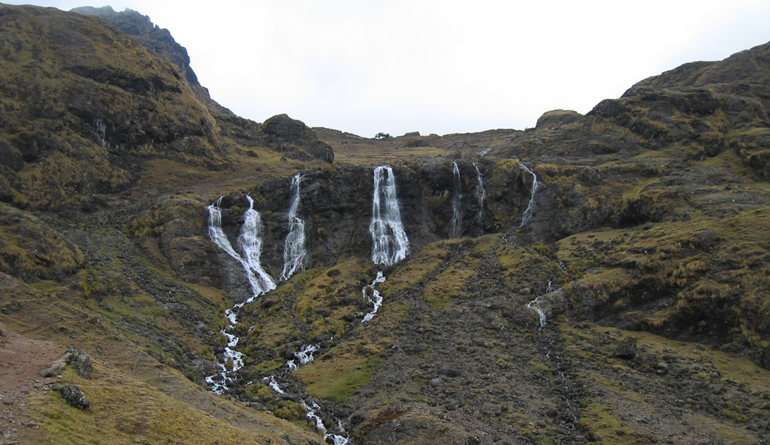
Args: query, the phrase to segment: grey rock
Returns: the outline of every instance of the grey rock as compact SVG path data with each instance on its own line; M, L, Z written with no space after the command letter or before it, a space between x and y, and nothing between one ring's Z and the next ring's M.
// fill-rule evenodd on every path
M68 384L54 389L61 394L63 399L71 406L81 410L84 410L90 406L90 402L80 388L74 385Z
M92 370L92 367L89 355L84 351L75 347L70 347L68 350L69 357L67 359L67 363L74 368L78 375L85 377L89 376Z

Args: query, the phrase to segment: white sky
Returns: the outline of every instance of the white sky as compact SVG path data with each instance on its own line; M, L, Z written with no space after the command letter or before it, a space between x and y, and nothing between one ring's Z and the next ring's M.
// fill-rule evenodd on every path
M283 112L312 126L323 126L370 137L381 131L397 136L409 131L440 134L471 132L497 128L524 128L534 126L538 117L550 109L572 109L584 114L602 99L618 97L635 82L690 61L723 59L734 53L770 41L770 3L766 0L705 0L589 1L439 0L223 0L204 2L196 0L106 0L2 1L6 3L52 6L65 10L80 6L111 6L118 11L128 7L150 17L157 26L169 29L176 41L188 49L193 69L216 101L239 115L260 122Z

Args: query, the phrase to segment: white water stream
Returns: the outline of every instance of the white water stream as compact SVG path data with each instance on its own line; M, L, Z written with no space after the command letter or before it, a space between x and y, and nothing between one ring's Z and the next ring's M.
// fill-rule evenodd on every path
M297 216L300 199L300 185L303 178L299 173L292 178L291 191L292 196L288 216L288 221L289 231L284 242L284 248L283 257L284 261L281 276L281 280L286 280L298 271L303 270L306 253L305 242L305 224L303 220Z
M484 185L483 177L478 165L474 162L473 164L476 170L477 174L477 185L475 193L478 201L478 205L477 222L479 226L483 229L483 210L484 202L486 198L486 191Z
M536 194L538 188L538 184L537 175L523 163L519 163L520 168L528 173L533 176L532 177L531 196L527 207L523 214L521 225L522 227L528 222L532 215L534 209Z
M365 315L362 322L366 323L372 320L381 306L383 301L383 299L379 291L375 289L376 285L385 281L386 279L382 272L378 270L377 275L370 285L365 286L362 290L362 292L364 299L373 304L373 310Z
M224 363L218 363L222 372L204 378L214 392L221 395L227 388L227 384L233 380L229 375L243 367L243 354L235 349L240 338L230 332L237 321L237 314L241 307L252 302L260 295L276 287L274 282L261 266L259 259L261 252L261 220L258 212L253 209L253 199L247 195L249 207L244 214L244 221L238 239L238 243L244 253L243 257L235 251L221 227L221 198L207 207L209 214L209 235L214 243L231 257L240 263L246 273L252 292L252 296L226 310L225 314L230 323L221 333L227 338L227 343L224 349L223 358Z
M402 223L396 189L396 181L391 166L377 166L374 171L374 188L372 208L372 218L369 228L372 238L373 245L372 254L372 260L375 264L392 265L405 258L409 252L409 242Z
M527 304L527 308L529 308L533 310L537 313L539 317L540 329L545 327L547 323L546 315L540 306L539 297L538 297Z
M453 162L453 195L452 199L453 215L450 224L449 234L451 238L458 238L462 233L462 183L459 168L456 162Z

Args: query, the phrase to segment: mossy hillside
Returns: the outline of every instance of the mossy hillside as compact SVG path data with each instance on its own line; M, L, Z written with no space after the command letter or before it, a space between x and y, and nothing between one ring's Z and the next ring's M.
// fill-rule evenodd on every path
M489 235L478 239L473 243L466 241L456 246L456 250L452 252L451 265L427 281L422 292L422 300L424 304L433 310L439 310L450 304L455 300L463 300L468 298L473 294L472 279L477 275L482 256L498 242L500 238L498 235ZM466 243L471 244L470 246L462 246Z
M243 407L217 397L190 380L193 376L174 369L183 362L180 356L166 350L151 330L179 340L180 327L171 326L175 322L166 315L166 324L143 324L141 329L136 329L137 307L129 304L114 311L97 308L87 302L80 302L69 289L42 282L35 289L14 278L3 275L0 302L0 320L8 329L50 339L60 344L75 345L89 352L93 363L93 372L89 378L80 377L69 368L57 383L71 383L80 386L91 402L91 408L81 412L68 406L56 392L37 389L31 393L28 412L41 428L33 432L35 443L98 443L108 434L117 443L134 443L138 437L152 438L198 436L197 441L203 443L235 443L239 440L264 441L287 433L302 441L314 437L269 415L246 411ZM195 425L189 425L190 415L199 420ZM190 344L201 340L188 337Z
M379 165L406 162L418 161L426 157L440 157L450 159L480 159L481 154L490 148L508 142L511 136L522 132L517 130L509 129L490 130L478 133L435 135L413 137L399 136L388 138L376 139L371 135L361 136L321 127L313 129L319 137L329 143L334 149L336 161L345 163Z
M196 99L173 65L164 59L149 52L123 34L95 19L48 9L3 6L5 20L1 32L5 36L2 54L5 61L0 76L8 87L2 94L5 148L13 162L4 162L5 174L19 204L48 208L89 202L86 193L101 193L124 189L136 180L137 167L126 161L149 156L171 157L184 162L209 168L222 168L226 163L217 148L221 145L214 120Z
M0 203L0 270L11 275L21 277L30 283L40 279L47 280L61 279L77 271L83 265L85 258L81 250L66 238L43 221L31 214Z
M256 413L248 413L240 406L228 404L206 394L199 394L198 397L219 408L231 410L238 422L244 422L248 416L256 416L256 420L245 424L235 425L218 417L210 416L211 408L203 410L175 398L158 389L152 380L147 381L137 380L130 374L125 374L112 364L104 364L96 361L91 378L80 377L73 371L67 370L59 383L73 383L83 390L92 406L84 411L74 410L54 391L36 392L31 402L36 412L36 421L43 427L35 433L37 443L98 443L109 433L111 443L134 443L138 440L157 441L170 437L180 440L206 443L233 444L247 442L266 443L288 433L298 440L311 440L314 436L272 416ZM160 370L160 375L168 379L167 372ZM189 388L194 392L201 389Z
M689 221L652 224L630 230L613 230L575 235L559 242L559 258L585 273L570 289L573 300L591 312L595 320L620 312L623 323L640 328L646 327L670 335L682 335L688 338L720 338L727 344L740 344L752 348L751 356L763 363L767 340L763 315L768 300L764 290L768 257L765 247L756 241L767 237L766 206L751 206L742 211L738 210L728 216L717 218L704 215L692 216Z
M757 410L757 403L761 406L768 389L763 377L765 372L746 359L737 360L722 352L708 349L698 344L667 340L649 333L625 331L599 327L569 327L562 324L560 338L567 347L564 351L572 356L581 358L580 378L586 387L580 402L581 408L580 428L590 440L602 440L617 443L634 443L641 438L646 440L659 434L660 411L672 408L687 420L680 426L668 431L669 437L692 437L696 434L712 441L719 440L739 443L752 441L752 434L745 429L747 419L752 416L759 423L768 415ZM634 338L639 353L632 359L612 358L617 346ZM672 391L674 396L665 399L665 405L661 405L654 395ZM690 431L688 424L697 425L700 431Z
M379 288L385 297L393 296L398 292L423 281L428 278L438 267L451 258L452 252L457 250L458 245L463 242L459 239L451 239L432 243L409 255L399 266L393 273L388 275L385 282L379 285Z
M220 310L221 297L200 286L201 291L183 286L162 269L145 265L150 264L121 232L105 229L84 233L76 229L67 229L67 234L87 259L80 270L55 282L46 282L36 300L13 301L9 295L7 313L17 317L31 315L30 324L38 317L41 324L50 316L55 318L51 300L65 302L118 327L123 334L141 341L156 358L185 372L191 380L202 381L202 369L196 369L188 359L210 357L215 341L216 325L224 318ZM53 311L49 314L31 309L35 303Z

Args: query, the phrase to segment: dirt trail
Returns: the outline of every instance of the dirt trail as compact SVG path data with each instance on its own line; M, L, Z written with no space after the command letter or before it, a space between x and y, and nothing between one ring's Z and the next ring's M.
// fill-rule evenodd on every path
M33 340L7 330L4 325L0 322L0 445L7 445L20 443L27 429L35 429L40 426L35 424L25 412L27 405L27 398L30 390L37 387L42 387L43 378L39 377L39 373L51 363L63 355L67 349L48 341Z

